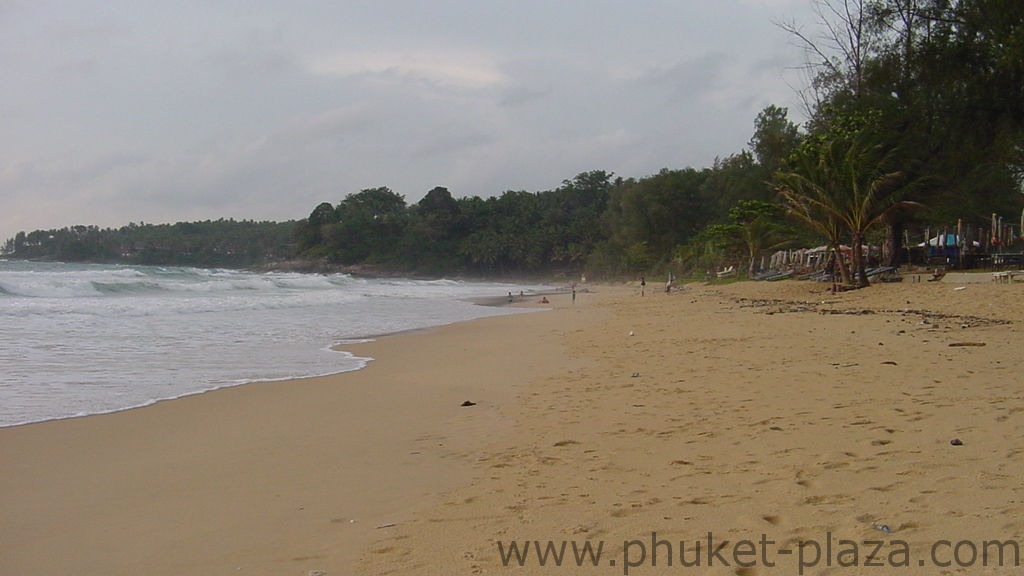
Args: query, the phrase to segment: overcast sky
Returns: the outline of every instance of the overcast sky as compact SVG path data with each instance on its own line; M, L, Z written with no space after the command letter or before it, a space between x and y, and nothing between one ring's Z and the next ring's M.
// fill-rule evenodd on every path
M756 114L769 103L789 107L791 121L804 120L794 88L802 85L800 52L773 21L814 22L807 0L288 0L66 0L0 0L0 241L24 230L82 224L114 226L226 217L279 220L305 217L320 202L338 203L346 194L385 185L414 203L435 186L447 186L455 196L492 196L507 190L547 191L583 171L605 170L624 177L644 177L664 168L704 167L747 146Z

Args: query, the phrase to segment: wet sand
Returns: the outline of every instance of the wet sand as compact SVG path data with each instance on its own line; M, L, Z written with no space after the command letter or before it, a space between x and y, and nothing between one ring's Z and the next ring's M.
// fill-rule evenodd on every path
M345 573L359 552L383 532L377 527L403 521L446 491L472 479L471 452L511 431L511 422L501 411L544 367L560 364L563 352L552 314L535 313L473 321L437 329L401 334L346 348L374 359L364 370L320 378L252 384L182 398L128 411L0 429L0 575L164 575Z

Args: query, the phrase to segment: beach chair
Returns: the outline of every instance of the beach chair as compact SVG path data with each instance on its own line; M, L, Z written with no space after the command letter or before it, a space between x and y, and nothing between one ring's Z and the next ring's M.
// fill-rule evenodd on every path
M1015 276L1024 275L1024 271L1008 270L1010 271L1003 271L993 272L993 282L1012 284L1014 281Z

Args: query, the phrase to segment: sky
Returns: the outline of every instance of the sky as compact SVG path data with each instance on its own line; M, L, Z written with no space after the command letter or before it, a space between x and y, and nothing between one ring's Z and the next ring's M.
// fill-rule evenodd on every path
M747 148L757 113L770 104L788 107L792 122L805 120L798 94L803 53L775 22L814 23L810 0L261 0L0 0L0 242L18 232L83 224L103 227L225 218L281 221L306 217L319 202L338 203L348 194L385 185L413 204L435 186L445 186L457 197L498 195L507 190L549 191L580 173L597 169L636 179L669 168L704 167Z

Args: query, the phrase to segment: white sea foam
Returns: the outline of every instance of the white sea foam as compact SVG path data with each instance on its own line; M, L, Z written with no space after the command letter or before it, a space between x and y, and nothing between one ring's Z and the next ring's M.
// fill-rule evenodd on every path
M264 273L186 268L47 264L0 261L0 426L118 410L246 382L320 375L360 369L368 360L332 350L330 346L349 339L437 325L488 315L511 313L511 309L474 306L464 299L543 288L539 286L392 279L376 280L340 275L312 275L292 273Z

